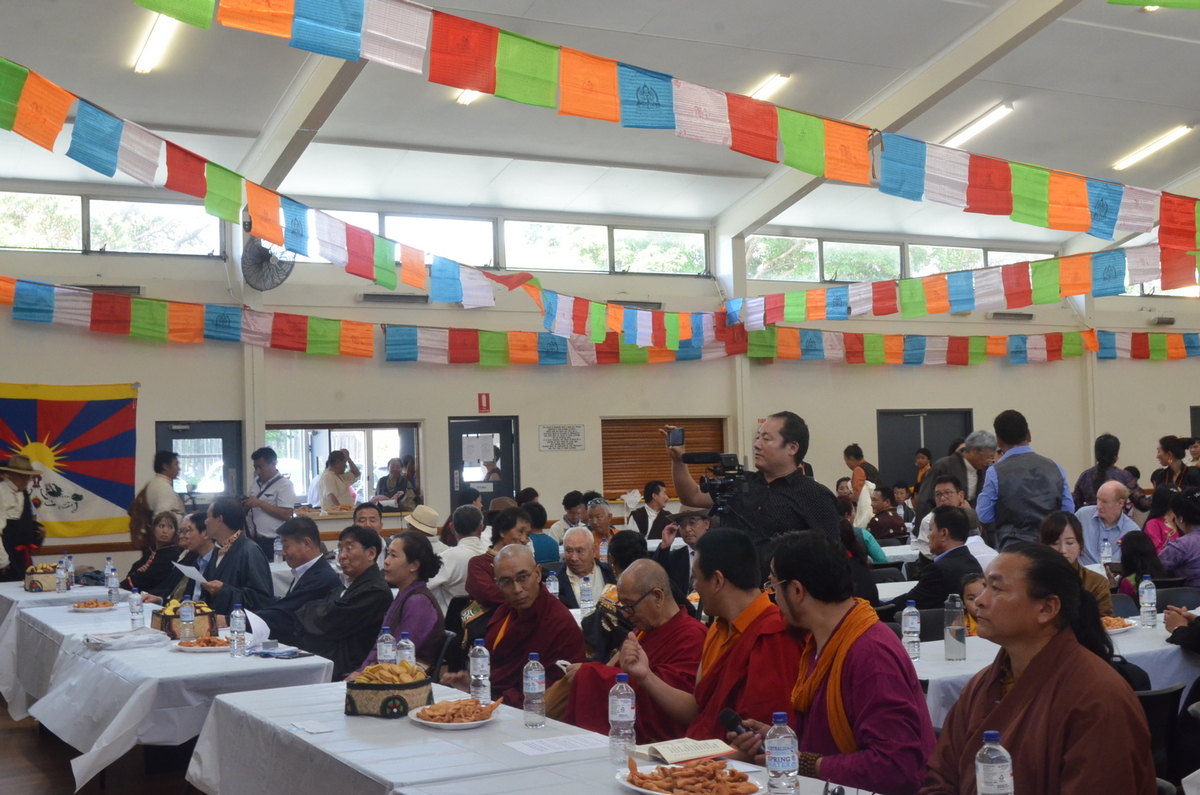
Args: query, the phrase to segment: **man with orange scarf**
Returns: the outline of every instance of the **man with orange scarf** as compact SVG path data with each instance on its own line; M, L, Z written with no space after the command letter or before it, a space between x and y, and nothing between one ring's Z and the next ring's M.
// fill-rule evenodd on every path
M809 631L792 696L799 745L800 775L887 795L911 795L921 788L927 761L935 745L934 732L916 672L896 635L879 621L869 603L853 597L853 581L844 547L816 531L801 531L782 536L771 561L771 580L780 612L790 626ZM743 720L750 732L727 738L751 758L759 754L768 726L757 721Z
M619 664L672 722L688 726L687 736L694 739L717 739L725 736L718 715L728 707L744 718L768 720L775 711L791 711L785 700L800 658L800 647L770 598L759 586L760 567L754 542L740 530L722 529L709 531L696 542L695 586L707 613L716 617L705 638L694 690L680 690L654 673L647 653L636 639L628 638L622 646Z

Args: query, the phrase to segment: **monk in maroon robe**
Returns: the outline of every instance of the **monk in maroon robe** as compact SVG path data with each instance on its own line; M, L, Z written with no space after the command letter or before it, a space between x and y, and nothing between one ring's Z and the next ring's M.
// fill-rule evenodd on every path
M645 651L651 671L662 681L679 690L691 692L695 684L695 673L700 661L706 630L703 624L688 615L673 599L670 580L665 570L657 563L647 558L633 562L622 574L617 587L619 611L637 630L630 635ZM608 731L608 694L621 670L617 665L591 662L567 669L571 688L564 721L602 734ZM637 683L632 682L637 700L635 730L639 744L679 738L685 734L688 725L676 721L663 711ZM614 656L613 663L619 660L619 652Z

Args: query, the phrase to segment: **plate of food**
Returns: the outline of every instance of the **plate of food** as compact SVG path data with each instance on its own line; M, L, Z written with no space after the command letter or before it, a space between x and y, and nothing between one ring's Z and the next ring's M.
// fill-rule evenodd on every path
M230 647L230 642L228 638L206 636L194 640L180 641L174 646L176 651L187 653L229 653Z
M628 769L616 772L617 782L630 789L652 795L685 791L691 795L753 795L761 791L761 787L750 779L747 774L730 766L725 760L715 759L697 760L676 766L660 765L651 772L640 772L631 756Z
M494 701L489 706L482 706L477 699L469 698L460 700L438 702L409 715L410 719L417 723L439 730L458 731L476 728L488 724L502 699Z
M82 612L86 613L95 612L106 612L115 610L117 606L113 602L105 600L93 600L84 601L78 602L71 606L70 612Z
M1107 633L1111 635L1125 632L1138 624L1122 617L1112 617L1106 616L1102 618L1102 622Z

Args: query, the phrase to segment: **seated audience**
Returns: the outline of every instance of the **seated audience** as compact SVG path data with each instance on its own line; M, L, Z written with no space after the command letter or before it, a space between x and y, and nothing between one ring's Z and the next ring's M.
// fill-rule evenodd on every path
M343 574L351 584L342 592L332 591L325 599L308 602L296 610L296 646L334 662L334 681L342 679L358 668L371 651L380 632L383 618L392 602L391 591L376 561L382 549L381 538L373 530L352 524L339 535L338 560Z
M585 577L589 577L593 592L593 600L598 602L606 585L616 583L616 578L609 564L596 560L594 540L591 532L585 528L576 527L568 530L564 537L563 555L564 563L556 575L559 581L559 591L558 598L570 609L580 608L580 591Z
M547 688L563 677L563 670L555 663L559 660L582 664L585 657L583 633L568 609L546 591L542 584L541 574L531 551L521 543L513 543L500 550L495 559L495 581L504 601L489 621L485 642L491 656L491 683L493 700L503 697L505 704L518 708L523 706L523 670L532 651L538 653L545 667ZM444 674L441 682L469 693L470 671Z
M678 591L686 596L694 592L694 563L696 545L699 539L709 530L711 523L708 510L686 510L675 516L672 523L663 528L660 545L654 553L654 560L667 571L673 585ZM684 546L677 549L673 548L676 536L683 538Z
M339 507L356 505L355 495L352 486L359 478L361 473L350 457L348 449L332 450L327 458L325 470L321 474L318 488L320 496L320 508L327 511L338 509Z
M977 625L978 613L977 600L985 587L985 574L979 573L972 573L964 576L962 584L961 596L963 600L965 620L967 631L967 635L973 637L977 636Z
M851 480L849 477L842 477L837 480L835 486L835 496L840 498L844 497L848 499L852 499Z
M695 685L695 674L701 658L706 632L704 625L689 616L676 602L665 570L653 560L634 560L623 572L618 583L618 613L633 627L626 637L635 637L645 651L648 667L658 679L678 690L691 693ZM608 729L608 694L621 670L615 657L610 663L592 662L568 667L566 675L571 687L565 718L566 722L604 734ZM646 743L679 738L687 732L687 724L673 721L636 682L631 682L637 698L635 728L637 743Z
M1175 525L1175 518L1171 508L1171 504L1178 490L1172 486L1164 485L1154 489L1151 501L1151 505L1143 531L1148 535L1154 544L1157 554L1161 552L1166 543L1180 537Z
M587 517L587 503L581 491L573 490L564 495L562 502L564 513L563 517L552 525L547 532L558 544L562 543L566 530L584 524Z
M757 583L761 572L754 543L744 532L731 529L710 530L697 543L695 585L707 614L715 618L706 635L694 691L678 688L659 678L650 667L647 653L636 638L628 638L622 647L619 664L672 722L688 726L687 736L696 739L717 739L726 736L718 717L724 709L733 709L742 718L769 722L775 711L784 711L781 696L790 690L800 659L800 647L788 628L778 608Z
M378 502L395 500L397 508L402 511L412 511L416 506L416 491L404 472L405 468L400 458L391 458L388 463L388 473L380 478L377 484L372 502Z
M607 562L607 544L615 532L612 523L612 516L611 509L607 501L602 497L597 496L588 501L588 527L592 534L596 558L602 562Z
M526 487L516 493L515 499L519 507L524 507L533 503L539 503L539 493L532 487Z
M588 660L609 660L619 648L632 627L619 613L617 582L624 571L637 560L650 559L646 539L634 529L618 531L613 537L609 547L610 569L615 581L600 586L596 599L596 610L582 619L582 627L589 654ZM687 602L683 595L678 595L677 601ZM560 594L563 589L560 579Z
M1099 488L1109 481L1116 481L1128 490L1128 500L1139 510L1148 510L1150 506L1150 498L1146 496L1137 483L1137 478L1131 473L1116 466L1120 449L1120 440L1111 434L1102 434L1095 440L1094 449L1096 464L1079 475L1072 493L1074 503L1077 510L1085 506L1096 505Z
M886 795L908 795L919 790L936 739L918 677L898 637L880 621L868 603L853 597L853 581L842 547L819 532L805 531L784 535L774 552L769 583L787 625L808 634L792 696L798 745L800 775ZM758 756L770 724L742 719L749 733L726 735L746 756Z
M853 595L857 598L864 600L872 605L879 604L878 588L871 570L871 562L865 547L849 521L842 519L840 526L840 542L847 552L850 570L853 582Z
M186 516L181 522L178 537L178 541L183 554L177 562L181 565L190 566L203 573L209 561L215 555L215 546L207 534L206 517L204 513L197 512ZM150 593L144 594L144 600L149 603L160 604L176 599L182 602L186 599L198 601L202 598L203 591L197 582L184 576L178 568L172 566L171 570L159 585Z
M401 632L408 632L410 641L414 644L417 662L427 669L436 662L445 638L444 614L426 583L441 569L442 562L434 552L429 536L417 530L405 530L393 538L389 544L383 570L387 584L399 591L382 619L382 626L389 627L391 635L399 641ZM358 670L379 661L374 646Z
M1135 603L1139 603L1138 588L1146 574L1153 579L1166 576L1153 542L1145 532L1135 530L1125 535L1122 540L1120 550L1121 577L1117 577L1110 570L1108 577L1110 586L1116 587L1119 592L1132 598Z
M669 500L665 483L660 480L652 480L647 483L643 490L644 505L633 510L629 516L629 525L627 529L636 529L644 537L652 540L661 538L663 528L671 522L671 516L665 509Z
M275 598L269 565L258 544L244 535L244 513L239 500L220 496L209 506L206 522L209 537L220 547L202 572L207 582L201 586L205 594L204 600L216 613L228 616L237 603L247 610L256 611L273 603Z
M355 507L352 518L353 524L373 530L382 537L383 531L382 510L375 502L367 502L359 504Z
M1114 648L1100 621L1094 601L1080 585L1076 570L1062 556L1041 545L1012 545L989 566L986 588L977 600L979 636L1002 646L993 664L974 676L950 711L927 769L922 795L956 795L976 792L975 759L985 730L999 731L1002 746L1013 749L1013 791L1020 793L1135 793L1153 795L1157 790L1150 735L1144 711L1130 687L1110 665Z
M126 590L136 588L144 594L159 588L176 569L174 564L183 552L178 543L178 520L174 512L162 512L154 517L151 533L147 536L147 545L140 558L134 563L126 577L121 584Z
M482 637L494 612L504 601L504 594L496 584L494 561L498 553L506 547L515 544L524 547L528 541L529 528L528 515L522 508L512 508L501 512L496 518L490 533L491 546L482 554L468 560L465 592L473 601L462 614L465 648L477 637Z
M849 523L855 535L866 551L870 560L874 562L887 563L887 557L876 538L864 528L857 527L853 524L856 512L856 508L848 497L837 497L837 510L839 517L839 523Z
M885 486L876 488L871 494L871 505L874 515L868 524L867 529L876 539L881 540L904 537L908 532L903 519L896 511L895 500L892 490Z
M940 477L951 476L957 479L967 504L974 508L983 485L986 470L991 464L997 450L997 439L991 431L981 429L972 432L966 439L954 439L946 456L934 462L922 481L914 502L916 521L920 522L937 504L934 495L934 487Z
M405 519L405 524L407 528L417 531L428 537L434 553L439 555L451 548L438 539L438 525L440 517L437 511L428 505L418 505Z
M1182 491L1193 489L1200 487L1200 469L1194 466L1188 466L1185 462L1188 446L1192 440L1171 436L1164 436L1159 441L1156 457L1162 467L1151 474L1151 482L1155 488L1164 485L1170 485Z
M1078 509L1075 514L1082 528L1080 560L1084 565L1100 563L1103 541L1110 543L1113 560L1116 556L1124 534L1138 530L1138 526L1123 512L1130 493L1126 487L1117 481L1108 481L1099 487L1096 497L1096 503Z
M1064 511L1054 511L1044 519L1039 528L1039 537L1042 544L1052 547L1063 555L1076 571L1082 585L1093 597L1101 616L1113 616L1109 584L1106 577L1082 566L1079 560L1081 548L1080 538L1082 533L1078 518Z
M1196 588L1200 588L1200 531L1200 500L1200 489L1192 489L1186 492L1175 494L1171 505L1175 520L1175 525L1180 537L1165 544L1159 555L1162 565L1175 576L1185 578L1185 586Z
M271 629L271 637L287 645L296 645L296 612L302 606L313 601L322 600L342 590L341 579L322 552L319 528L311 518L297 517L283 523L277 530L282 546L282 557L292 570L293 581L285 595L276 599L272 604L256 611Z
M453 511L462 506L471 505L483 512L484 508L483 500L480 492L472 487L468 486L463 488L456 494L453 502L451 519L442 528L439 539L448 547L454 547L457 543L458 537L453 525ZM485 530L487 525L485 520Z
M970 530L973 538L977 538L982 550L972 549L973 554L980 558L981 551L986 551L988 562L995 555L995 551L988 547L979 536L980 531L978 517L967 501L961 482L953 475L939 475L933 482L933 493L934 507L945 505L962 508L968 516ZM910 573L914 571L918 574L922 568L932 562L928 539L932 513L932 509L920 520L913 544L917 547L919 557L917 562L910 566ZM986 566L985 562L981 560L981 566Z
M933 561L923 568L915 588L889 601L900 610L912 599L919 610L936 609L943 607L949 595L960 593L964 575L983 572L978 561L966 545L969 534L969 521L963 508L941 505L933 510L929 541Z
M459 534L459 542L456 547L448 548L440 554L443 566L426 584L434 595L444 615L453 599L467 596L466 583L469 562L472 558L485 555L489 546L481 537L483 526L483 516L479 509L472 505L464 505L455 510L452 520Z

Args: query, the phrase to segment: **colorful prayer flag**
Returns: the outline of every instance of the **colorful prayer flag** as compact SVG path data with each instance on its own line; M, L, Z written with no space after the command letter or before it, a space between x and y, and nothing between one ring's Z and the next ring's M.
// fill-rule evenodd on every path
M167 140L166 149L167 178L164 187L170 190L203 199L208 191L205 176L205 159Z
M938 314L950 312L949 288L946 274L934 274L921 279L924 288L926 307L926 313L931 314Z
M319 256L340 267L345 267L349 261L347 246L346 223L340 219L319 210L314 212L314 224L315 234L318 244Z
M281 204L284 217L285 239L285 249L304 256L308 255L309 240L308 219L308 207L286 197L281 197Z
M946 274L949 303L949 309L950 313L956 313L973 311L976 307L974 280L975 271L958 271Z
M447 363L451 364L470 363L478 363L480 359L479 340L479 331L470 329L448 329Z
M12 131L19 111L19 103L30 73L28 69L6 59L0 58L0 128Z
M924 285L921 279L915 278L898 280L901 317L905 319L912 319L928 315Z
M674 111L677 136L706 143L728 146L733 142L729 120L727 99L725 93L692 83L673 78L672 82Z
M169 306L166 302L133 297L131 303L130 329L129 333L131 337L157 341L166 342L168 337L168 318Z
M884 316L897 313L899 310L897 284L897 280L887 280L872 283L872 311L874 316Z
M970 174L970 154L962 150L933 144L926 144L925 158L926 168L924 183L924 196L927 200L964 209L968 203L968 189Z
M1007 162L972 154L969 161L969 182L967 188L967 212L997 215L1009 215L1013 212L1012 175Z
M829 179L865 185L871 185L871 159L869 145L871 129L826 119L824 123L825 129L825 176Z
M307 330L306 352L315 355L338 355L340 352L341 322L338 320L314 317L308 317Z
M340 324L339 354L345 356L351 356L363 358L374 358L374 325L369 323L343 320Z
M204 338L211 340L240 342L242 338L242 307L212 305L204 305Z
M1050 172L1048 224L1050 228L1064 230L1088 232L1093 226L1090 210L1088 180L1080 176L1058 172Z
M880 155L880 181L879 190L884 193L915 201L920 201L925 191L926 153L926 145L923 141L905 136L884 132L882 136L882 145Z
M22 90L11 130L51 152L64 124L75 96L35 72L29 72ZM0 96L0 116L5 113L5 100ZM0 76L0 85L4 79Z
M190 344L198 344L204 341L205 317L205 305L175 302L168 302L168 333L167 337L169 341Z
M222 26L250 31L281 38L290 38L294 11L294 0L221 0L217 13L217 20Z
M1158 219L1158 203L1161 192L1148 190L1126 185L1124 187L1117 219L1116 227L1123 230L1137 232L1147 232L1151 230Z
M498 36L496 63L496 96L513 101L548 108L556 108L557 101L559 66L559 46L501 29Z
M776 107L772 104L737 94L727 93L726 95L732 141L730 147L734 151L771 162L778 162L778 125Z
M78 104L72 136L71 143L66 155L80 163L106 176L112 177L116 173L123 121L81 100Z
M362 35L362 57L395 68L417 74L423 74L425 54L432 24L432 11L428 7L403 0L366 0L364 12Z
M1091 261L1092 255L1088 254L1062 257L1059 261L1060 279L1060 295L1064 297L1078 295L1085 295L1092 292L1092 276Z
M1097 180L1087 179L1087 187L1091 225L1088 231L1090 235L1107 240L1113 240L1115 228L1124 190L1123 185Z
M373 280L376 285L392 291L397 290L396 255L396 243L386 238L377 235L373 237ZM421 278L421 287L424 288L424 274L423 255L422 253Z
M1032 302L1032 294L1029 263L1026 262L1005 266L1000 269L1002 275L1006 305L1009 310L1029 306Z
M363 228L347 224L345 230L347 261L344 267L347 273L368 280L374 280L375 262L375 235ZM391 267L394 279L394 254L392 255Z
M146 185L153 185L164 148L164 140L139 125L126 121L122 129L118 155L117 170L133 178Z
M54 319L55 292L53 286L49 285L21 280L17 280L12 313L13 319L35 322L52 323Z
M204 165L206 182L205 209L207 213L228 222L241 225L242 189L243 177L212 162L208 162Z
M294 0L293 21L290 46L307 51L351 61L359 60L362 47L362 32L364 17L364 0L340 0L336 3L325 0Z
M569 115L615 122L620 122L620 102L618 94L617 61L564 47L560 52L560 78L559 115Z
M428 81L493 95L496 87L496 60L499 32L498 28L440 12L434 10L430 51Z
M1057 258L1030 263L1032 284L1031 293L1032 303L1036 305L1058 303L1060 299L1060 262Z
M457 262L435 255L432 262L429 295L431 301L446 303L457 303L463 301L463 291L459 266Z
M1177 249L1185 251L1197 250L1197 224L1196 215L1197 199L1189 197L1180 196L1164 192L1161 197L1160 208L1160 223L1158 235L1159 246L1164 249Z
M1050 184L1050 173L1047 169L1014 162L1009 164L1011 177L1012 205L1010 217L1013 221L1041 227L1049 226Z
M206 30L210 27L216 0L135 0L135 4L193 26Z
M417 329L413 327L401 326L384 326L385 350L385 361L414 362L418 360Z
M825 150L825 128L823 119L783 108L777 108L780 141L783 143L785 165L816 176L824 176L826 163Z
M1111 251L1097 252L1091 255L1092 279L1092 294L1096 297L1120 295L1125 292L1126 262L1126 252L1120 249Z
M623 127L649 129L675 129L673 89L671 76L622 63L618 63L618 81L621 123Z

